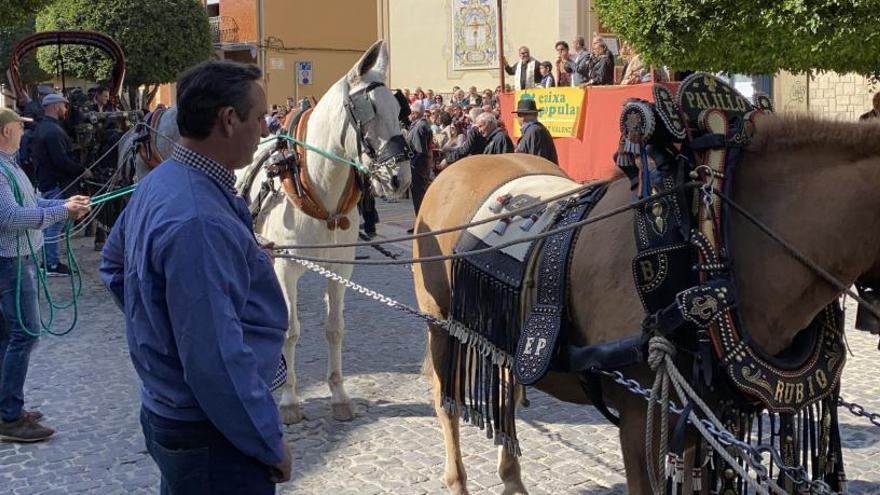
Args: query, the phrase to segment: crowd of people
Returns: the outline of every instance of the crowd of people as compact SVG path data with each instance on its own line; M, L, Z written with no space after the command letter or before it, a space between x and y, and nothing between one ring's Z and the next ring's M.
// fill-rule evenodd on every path
M275 106L265 118L266 94L259 83L264 74L256 67L225 61L210 61L188 70L178 81L178 124L181 138L172 155L142 183L107 240L102 253L101 278L124 313L131 357L141 382L141 421L146 447L162 473L162 492L188 493L219 492L221 488L231 493L275 493L275 484L291 479L291 456L268 384L274 380L289 319L287 307L269 256L254 235L252 215L244 199L236 193L234 171L249 165L259 142L296 107L295 102ZM90 211L91 197L70 193L70 186L90 172L72 158L70 138L62 127L71 103L61 94L48 94L39 103L42 116L30 136L31 146L21 146L26 126L35 124L31 118L0 107L0 440L32 443L50 438L55 431L41 423L42 412L24 409L24 387L30 354L40 329L38 269L20 249L23 235L36 251L45 248L47 263L43 268L51 275L69 274L46 238L57 238L61 223L82 218ZM553 138L537 117L541 110L534 99L521 99L514 110L522 134L515 146L502 122L499 104L500 89L455 88L448 102L432 89L400 90L396 96L402 105L401 125L412 153L412 200L417 213L431 180L464 157L479 154L529 153L559 164ZM613 83L613 56L601 38L595 38L587 55L582 38L575 38L573 55L565 42L557 43L557 63L537 62L526 47L519 49L520 63L505 66L517 89L537 87L545 81L575 86ZM659 77L632 55L623 74L623 82ZM108 112L109 93L100 87L93 92L94 111ZM880 118L880 94L874 94L873 109L861 117L865 120ZM367 236L375 235L375 217L363 227ZM28 173L28 164L35 164L36 173Z
M514 112L520 123L522 136L515 147L502 120L499 102L500 86L494 90L486 89L481 92L473 85L466 93L461 87L454 87L449 102L444 102L443 96L430 89L424 91L419 87L413 92L406 88L400 91L400 97L409 104L409 117L401 122L410 148L414 155L411 163L413 180L411 190L414 209L418 213L424 194L434 177L448 167L465 157L478 154L529 153L544 157L558 165L556 150L550 133L538 120L539 110L533 100L523 100ZM363 238L375 237L375 223L365 220Z
M571 44L562 40L555 42L554 48L556 55L552 62L548 60L540 61L533 56L529 47L523 46L518 49L519 61L511 65L503 55L502 60L506 74L513 76L512 89L546 88L551 87L582 87L618 84L625 85L654 81L663 81L669 79L664 69L647 66L642 62L641 57L626 42L622 45L618 55L623 62L622 76L616 81L615 72L615 55L602 36L593 36L588 50L584 36L575 36Z

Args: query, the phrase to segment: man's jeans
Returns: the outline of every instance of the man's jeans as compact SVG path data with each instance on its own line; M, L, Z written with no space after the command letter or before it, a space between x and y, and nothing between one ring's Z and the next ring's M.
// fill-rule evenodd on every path
M275 484L270 480L271 468L242 453L234 446L208 421L187 422L169 419L158 415L142 407L140 417L147 450L160 469L161 477L161 495L217 495L230 494L266 495L275 493Z
M0 257L0 306L2 317L0 324L0 419L7 422L16 420L21 417L24 400L24 385L27 373L30 354L38 339L25 331L22 327L22 323L32 332L38 332L40 328L40 318L37 297L36 273L32 260L28 257L22 259L22 271L20 300L22 321L19 320L16 298L16 290L18 279L18 259Z
M59 263L59 240L51 241L48 239L59 239L64 222L59 222L47 227L44 231L44 235L47 240L44 244L44 250L48 267L53 267ZM61 194L61 188L57 186L47 191L41 192L44 199L65 199Z

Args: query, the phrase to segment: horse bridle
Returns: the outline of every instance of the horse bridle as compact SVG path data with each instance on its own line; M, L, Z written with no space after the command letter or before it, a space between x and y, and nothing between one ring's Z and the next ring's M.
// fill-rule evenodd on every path
M396 162L411 159L412 153L402 135L393 136L377 152L365 137L364 126L376 118L376 109L368 94L374 90L385 85L380 82L371 82L366 87L352 93L349 92L349 86L347 80L343 85L344 101L343 105L346 111L346 120L342 128L340 139L344 149L345 139L349 126L353 127L356 133L357 140L358 158L366 151L367 156L371 159L370 171L372 172L380 168L390 169ZM396 187L397 174L391 174L393 183Z

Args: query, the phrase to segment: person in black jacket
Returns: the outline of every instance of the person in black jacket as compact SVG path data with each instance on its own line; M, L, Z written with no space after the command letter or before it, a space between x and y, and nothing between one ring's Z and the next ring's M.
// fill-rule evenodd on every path
M438 166L438 169L442 171L446 167L467 156L473 155L482 154L486 145L486 139L475 125L471 125L465 132L464 140L461 145L451 149L447 152L445 157Z
M95 93L92 102L91 110L97 112L111 112L115 110L113 106L110 102L110 92L108 88L100 86L95 89Z
M592 62L589 66L589 78L584 84L589 86L602 85L610 85L614 84L614 56L609 49L603 38L598 36L593 39L591 47L593 56Z
M63 95L53 93L45 96L42 101L45 115L36 127L31 144L31 156L37 170L38 187L44 199L62 199L77 192L74 187L67 187L81 177L87 178L92 175L71 156L72 141L63 128L61 123L67 115L69 102ZM58 254L58 241L52 242L51 239L58 239L62 225L58 223L46 229L45 235L48 239L44 248L47 261L46 271L49 276L61 276L69 273L68 267L60 262Z
M485 112L478 116L475 125L485 138L487 142L482 154L497 154L512 153L514 149L513 143L504 129L500 127L496 118L491 112Z
M516 152L521 153L526 153L540 156L552 162L557 165L559 165L557 154L552 136L543 124L538 121L537 116L539 112L533 99L521 99L515 112L520 123L522 135L516 147Z
M424 116L423 106L419 101L410 106L411 113L410 118L412 122L407 136L407 142L413 153L411 160L412 177L411 192L415 213L418 214L425 192L433 179L431 145L433 138L430 126Z

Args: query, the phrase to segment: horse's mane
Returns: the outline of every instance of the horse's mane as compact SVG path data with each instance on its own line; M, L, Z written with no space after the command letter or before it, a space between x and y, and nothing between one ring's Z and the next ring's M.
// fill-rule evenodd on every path
M845 150L852 159L861 159L880 155L880 121L862 122L846 122L838 120L824 119L807 114L775 114L759 119L756 125L756 131L747 149L759 153L780 152L822 148Z

